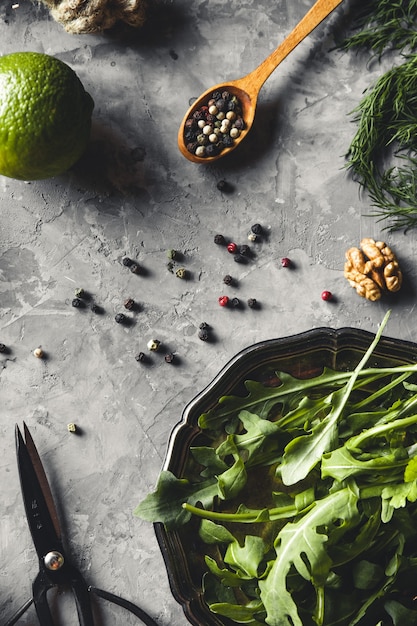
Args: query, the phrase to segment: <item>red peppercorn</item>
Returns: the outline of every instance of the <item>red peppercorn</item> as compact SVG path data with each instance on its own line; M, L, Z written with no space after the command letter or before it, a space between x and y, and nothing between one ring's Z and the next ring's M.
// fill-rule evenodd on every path
M236 243L232 242L230 242L227 246L227 248L228 252L232 254L236 253L238 248Z
M332 298L333 297L331 292L327 290L326 290L322 292L321 295L322 300L327 301L331 300Z
M227 296L220 296L218 300L220 306L224 307L228 305L229 303L229 297Z
M292 264L291 260L287 257L285 257L281 259L281 263L282 267L289 268Z

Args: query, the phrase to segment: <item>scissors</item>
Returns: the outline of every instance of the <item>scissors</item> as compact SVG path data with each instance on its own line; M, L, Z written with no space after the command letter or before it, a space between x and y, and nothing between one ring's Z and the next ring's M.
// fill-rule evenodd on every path
M58 517L45 471L28 427L24 424L23 436L16 424L16 452L22 493L26 515L33 541L39 560L39 572L33 581L32 590L33 597L26 602L4 626L13 626L33 603L36 611L40 626L55 626L47 599L47 591L54 587L63 587L70 588L74 597L80 626L97 626L98 622L93 619L92 593L124 608L139 618L147 626L158 626L156 622L144 611L129 601L106 591L88 585L79 571L70 563L63 545Z

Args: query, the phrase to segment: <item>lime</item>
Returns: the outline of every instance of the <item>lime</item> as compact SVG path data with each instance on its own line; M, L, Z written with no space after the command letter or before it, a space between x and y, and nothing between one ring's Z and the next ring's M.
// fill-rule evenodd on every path
M61 174L74 164L84 152L89 139L92 113L94 103L74 71L65 63L56 58L46 54L33 52L17 52L0 57L0 175L22 180L32 180L48 178Z

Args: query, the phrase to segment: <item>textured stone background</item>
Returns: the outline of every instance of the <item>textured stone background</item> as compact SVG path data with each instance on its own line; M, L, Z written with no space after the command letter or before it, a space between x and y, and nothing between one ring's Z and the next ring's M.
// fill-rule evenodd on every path
M245 75L266 57L312 5L312 0L179 0L156 3L146 28L136 32L121 26L103 35L67 35L43 7L28 0L4 0L0 7L0 54L30 49L58 56L75 70L95 101L91 141L85 157L69 172L55 179L26 183L0 177L0 341L10 347L10 355L0 355L0 496L0 623L29 597L37 563L24 516L15 459L14 424L28 422L47 470L74 557L90 583L118 593L146 607L162 626L186 624L182 611L172 597L152 526L132 516L132 509L155 485L166 451L168 437L186 405L240 349L264 339L289 335L313 328L350 326L375 331L387 308L393 309L386 335L415 340L416 245L414 233L386 233L370 212L370 204L344 171L344 157L355 128L348 114L358 103L364 89L380 75L383 65L332 49L348 18L349 0L293 52L262 88L254 131L237 153L213 166L199 166L185 160L176 147L177 129L191 98L221 80ZM366 235L386 239L398 254L406 277L403 291L394 298L373 304L358 297L343 278L344 251ZM268 236L253 246L254 258L246 265L240 265L212 240L216 232L243 244L254 222L263 224ZM216 302L222 293L259 300L260 309L224 310ZM76 287L83 287L105 311L100 315L70 307ZM166 250L181 250L189 278L184 282L168 271ZM145 368L133 357L153 337L165 345ZM131 325L124 327L113 321L128 296L140 302L140 311L130 315ZM131 274L120 262L125 255L136 258L147 271L142 277ZM102 624L138 623L106 606ZM216 341L207 345L198 339L196 330L203 320L211 324ZM224 178L233 186L232 193L222 194L215 185ZM222 277L229 272L239 281L235 288L224 287ZM295 262L292 271L281 268L280 259L287 255ZM334 302L323 302L319 296L324 288L334 292ZM164 363L164 350L176 353L177 365ZM67 423L75 421L83 436L67 433ZM32 352L40 344L48 358L34 359ZM31 612L20 623L34 624Z

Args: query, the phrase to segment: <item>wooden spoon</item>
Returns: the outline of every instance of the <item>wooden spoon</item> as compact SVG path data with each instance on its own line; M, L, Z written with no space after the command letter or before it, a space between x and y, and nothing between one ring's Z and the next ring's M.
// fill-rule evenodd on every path
M240 79L228 82L223 82L209 88L192 104L185 115L178 132L178 145L181 152L187 159L196 163L211 163L228 154L238 146L247 135L253 124L258 96L261 88L270 75L298 44L318 26L343 0L317 0L312 7L288 36L255 70ZM187 148L184 136L185 123L201 105L206 105L214 91L227 91L236 96L240 101L245 128L232 146L224 149L218 155L207 157L200 157L190 152Z

